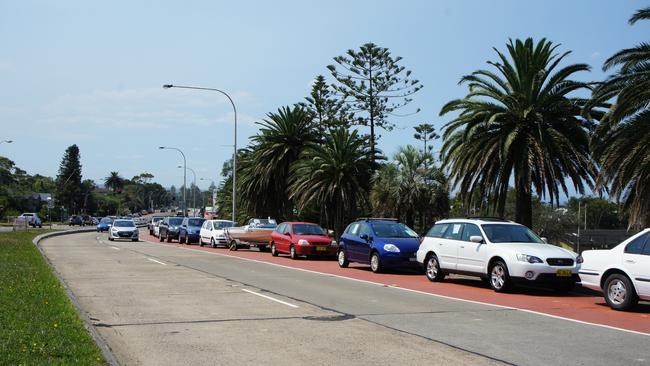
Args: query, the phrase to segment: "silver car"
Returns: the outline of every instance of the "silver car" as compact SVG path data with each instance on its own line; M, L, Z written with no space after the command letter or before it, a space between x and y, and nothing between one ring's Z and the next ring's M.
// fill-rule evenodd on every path
M108 238L110 242L116 239L129 239L135 242L139 241L139 231L135 223L132 219L115 219L113 224L109 230Z

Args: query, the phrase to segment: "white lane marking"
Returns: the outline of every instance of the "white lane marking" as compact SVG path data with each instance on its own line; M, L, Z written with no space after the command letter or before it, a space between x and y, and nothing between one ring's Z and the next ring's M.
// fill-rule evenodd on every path
M120 250L120 248L114 246L110 246L110 248L117 250Z
M166 265L166 263L164 263L152 258L147 258L148 260L162 265Z
M515 310L528 313L577 323L587 325L613 330L650 337L650 333L646 333L607 325L578 320L535 311L527 309L500 305L484 302L431 293L402 287L388 287L388 288L421 294L424 295L452 300L509 310ZM327 273L311 270L283 265L264 261L241 257L184 247L172 246L174 248L206 253L218 256L265 264L278 267L338 278L358 282L375 285L387 288L386 284ZM159 244L154 242L148 242L152 244Z
M255 295L268 299L293 308L298 308L299 306L286 302L283 301L269 296L265 295L246 289L242 289L242 291Z

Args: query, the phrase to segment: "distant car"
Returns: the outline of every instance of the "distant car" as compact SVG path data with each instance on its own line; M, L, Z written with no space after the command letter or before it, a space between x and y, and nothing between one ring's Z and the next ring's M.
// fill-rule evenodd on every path
M38 215L37 213L23 213L18 217L23 219L26 223L26 224L31 226L35 228L36 227L42 228L42 221Z
M200 231L205 219L201 218L191 217L184 218L179 230L179 243L185 243L190 244L196 242L200 242Z
M164 207L160 209L161 214L162 213L167 212L167 208L164 208Z
M610 250L587 250L582 253L584 260L579 273L582 285L604 293L605 300L610 307L616 310L627 310L635 306L639 299L650 301L650 229L646 229L638 234L633 236Z
M558 246L548 244L525 226L502 219L488 218L471 218L467 219L449 219L436 222L426 235L417 253L417 261L423 265L427 278L431 281L441 281L449 272L475 276L485 279L495 292L505 292L517 283L551 285L556 291L567 292L574 288L577 281L582 257L573 252Z
M101 219L97 225L97 232L100 232L109 231L110 227L112 226L113 220L113 219L109 217L105 217Z
M224 232L224 228L232 227L236 224L231 221L227 220L206 220L203 224L200 231L200 237L199 242L201 246L208 244L213 248L217 248L217 245L221 245L228 246L228 242L226 239Z
M289 254L291 259L296 259L300 256L327 256L336 257L338 250L337 242L333 240L327 234L323 228L316 224L304 222L287 222L279 224L271 235L270 247L272 256L278 256L279 252Z
M137 242L139 239L139 231L133 220L127 219L116 219L113 223L109 231L108 236L109 241L112 241L116 239L129 239L132 241Z
M150 235L153 235L154 233L154 224L160 221L165 217L161 216L152 216L148 224L148 228Z
M159 226L162 221L161 219L153 224L153 231L152 235L155 237L159 237Z
M376 273L386 268L396 268L417 267L416 253L421 242L417 233L404 224L392 219L361 219L350 224L346 229L340 239L338 255L338 262L340 267L347 267L350 262L369 264L372 271Z
M178 239L179 237L180 226L183 221L183 217L166 217L161 221L159 223L159 239L161 242L164 241L170 242L174 239Z
M83 219L83 224L84 226L89 225L93 225L97 223L94 223L93 218L89 215L84 215L86 214L82 215L81 216L82 221Z
M69 219L69 226L75 226L73 225L83 226L85 225L82 217L77 215L71 215Z

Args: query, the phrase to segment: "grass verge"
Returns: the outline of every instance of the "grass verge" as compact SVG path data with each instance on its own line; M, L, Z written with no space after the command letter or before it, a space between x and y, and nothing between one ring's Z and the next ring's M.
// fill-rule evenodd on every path
M102 365L106 363L100 350L84 327L83 323L69 299L64 288L52 272L37 248L32 243L33 237L48 231L44 230L33 230L20 232L0 233L0 365L39 365L43 364L78 365Z

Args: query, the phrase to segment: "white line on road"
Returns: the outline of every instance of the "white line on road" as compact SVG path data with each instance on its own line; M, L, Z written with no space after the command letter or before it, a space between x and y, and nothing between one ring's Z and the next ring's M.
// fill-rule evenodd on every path
M110 248L117 250L120 250L120 248L114 246L110 246Z
M164 263L152 258L147 258L148 260L162 265L166 265L166 263Z
M298 308L299 306L286 302L276 299L272 297L255 292L250 290L244 289L242 289L242 291L255 295L271 300L290 307L294 308Z
M598 327L628 333L644 336L650 336L650 333L641 332L618 327L584 321L535 311L523 308L494 304L486 302L471 300L450 296L416 290L402 287L387 287L393 289L416 293L429 296L470 303L498 308L510 310L515 310L527 313L550 318L569 321L580 324ZM312 270L300 268L248 258L195 249L175 246L170 247L196 252L200 252L218 256L265 264L278 267L338 278L357 282L364 283L386 287L387 285L382 283L365 280ZM160 244L155 242L148 242L152 244Z

